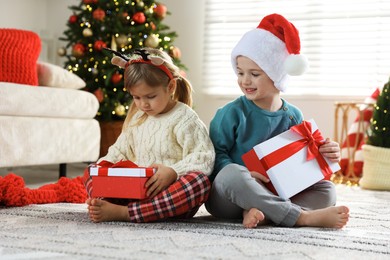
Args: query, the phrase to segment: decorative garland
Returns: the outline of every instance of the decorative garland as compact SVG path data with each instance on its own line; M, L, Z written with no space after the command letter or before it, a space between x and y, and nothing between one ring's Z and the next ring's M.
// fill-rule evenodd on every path
M48 184L36 189L31 189L25 186L25 183L22 177L18 176L13 173L11 173L2 178L0 175L0 205L12 207L13 206L23 206L31 204L35 204L58 203L62 202L73 203L84 203L87 198L87 193L80 176L72 179L65 177L60 178L57 183Z

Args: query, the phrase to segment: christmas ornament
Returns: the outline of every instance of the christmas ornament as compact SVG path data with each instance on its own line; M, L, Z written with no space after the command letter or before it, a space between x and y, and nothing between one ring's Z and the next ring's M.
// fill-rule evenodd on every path
M146 18L143 12L138 12L134 14L132 18L132 20L139 24L141 24L145 23L146 19Z
M179 48L175 46L172 46L169 51L169 55L174 59L180 59L181 57L181 52Z
M100 51L103 49L101 48L106 48L107 46L107 45L104 41L100 40L97 40L94 44L94 50L96 51Z
M156 30L156 25L152 22L149 23L151 28L153 31Z
M99 102L100 103L104 100L104 96L103 92L101 88L99 88L92 93L95 95Z
M124 116L126 112L126 110L124 106L120 104L119 105L115 107L115 113L119 116Z
M91 37L93 35L93 31L89 28L85 28L82 33L84 37Z
M122 77L122 74L118 73L114 73L111 78L111 82L114 84L118 84L122 79L123 75Z
M124 23L128 23L130 20L131 19L128 13L129 12L123 12L120 16L121 21Z
M143 8L145 4L144 3L143 1L139 0L137 0L137 6Z
M115 38L115 42L121 47L125 46L126 45L128 41L128 37L125 35L122 34L120 35L119 36Z
M71 15L69 18L69 23L71 23L72 24L77 22L78 20L78 19L77 15Z
M78 43L74 45L72 49L72 55L77 58L79 58L83 56L85 52L86 49L84 45L80 43Z
M117 51L117 43L116 42L115 37L116 36L112 35L111 40L110 48L115 51Z
M153 9L155 16L159 19L163 19L165 18L167 13L167 9L166 6L160 3L158 3Z
M61 55L61 57L66 55L66 49L64 47L60 47L59 49L58 47L57 53L60 57Z
M144 43L146 47L155 48L157 47L159 43L159 38L154 34L150 34L152 35L149 35L146 39Z
M106 15L104 10L103 10L99 8L95 10L94 10L92 14L93 18L99 21L103 21Z

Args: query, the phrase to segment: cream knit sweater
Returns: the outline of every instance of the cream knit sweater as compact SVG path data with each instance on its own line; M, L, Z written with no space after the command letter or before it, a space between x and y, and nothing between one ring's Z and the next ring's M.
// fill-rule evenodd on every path
M193 110L188 106L179 101L172 110L166 113L155 116L148 116L145 122L140 125L133 126L136 121L142 114L142 112L136 113L126 130L122 132L115 143L110 147L106 156L102 157L99 161L105 160L110 162L115 163L121 160L129 160L135 163L139 166L146 167L154 163L161 164L173 168L179 176L183 175L189 171L198 171L210 176L213 169L215 157L215 152L206 127Z

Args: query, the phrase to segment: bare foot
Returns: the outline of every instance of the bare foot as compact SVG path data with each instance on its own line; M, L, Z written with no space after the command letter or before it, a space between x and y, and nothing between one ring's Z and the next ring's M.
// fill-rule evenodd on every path
M120 221L130 221L130 219L127 206L116 205L104 200L94 198L92 199L88 199L87 202L88 206L89 218L94 222Z
M349 219L349 208L345 206L333 206L327 208L310 211L302 211L297 221L296 226L305 226L318 227L337 228L341 228L345 226Z
M248 212L248 210L244 210L243 213L243 224L245 228L253 228L257 227L258 224L263 221L265 217L263 213L259 210L255 208L251 208Z

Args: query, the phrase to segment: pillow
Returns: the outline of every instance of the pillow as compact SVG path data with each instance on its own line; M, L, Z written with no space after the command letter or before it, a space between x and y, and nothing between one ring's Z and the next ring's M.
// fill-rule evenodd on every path
M41 42L39 37L35 32L30 31L15 29L0 28L0 81L16 83L37 86L38 84L37 68L36 63L41 50Z
M86 83L77 75L59 66L52 64L44 62L38 61L37 64L38 80L40 86L46 86L62 88L80 89L86 86Z

